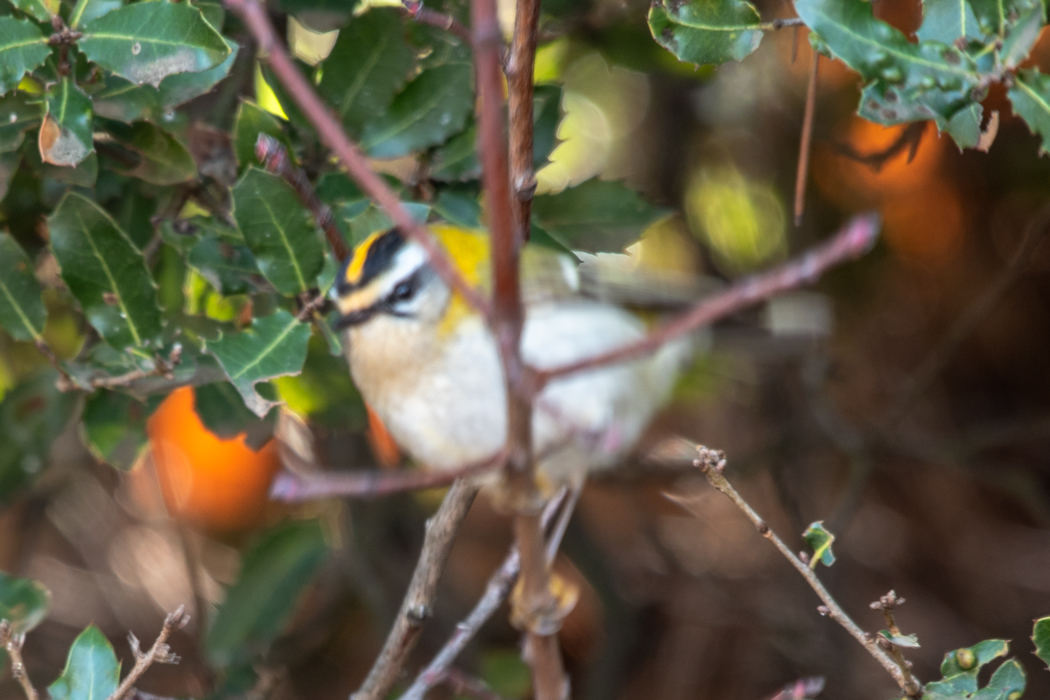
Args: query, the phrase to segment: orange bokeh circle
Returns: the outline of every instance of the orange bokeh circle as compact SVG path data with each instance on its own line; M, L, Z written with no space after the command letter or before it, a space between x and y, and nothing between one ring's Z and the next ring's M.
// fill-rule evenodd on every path
M256 452L247 446L243 434L231 439L221 439L205 427L195 410L195 395L192 388L184 387L174 391L162 403L148 421L147 432L164 500L172 516L216 532L246 529L261 524L266 517L270 483L280 464L276 441L272 439Z

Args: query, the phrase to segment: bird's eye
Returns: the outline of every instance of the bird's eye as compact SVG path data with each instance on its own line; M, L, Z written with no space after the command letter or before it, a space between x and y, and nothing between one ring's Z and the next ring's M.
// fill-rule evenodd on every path
M408 301L414 294L415 290L410 281L406 280L396 285L391 295L391 299L394 301Z

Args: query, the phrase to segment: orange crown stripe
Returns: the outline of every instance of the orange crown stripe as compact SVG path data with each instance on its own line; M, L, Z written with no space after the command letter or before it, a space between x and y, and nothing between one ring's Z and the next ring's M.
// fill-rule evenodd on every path
M377 231L368 236L365 240L354 249L353 256L347 268L345 276L345 281L349 284L355 284L360 280L365 262L368 256L368 252L371 247L378 238L385 231Z

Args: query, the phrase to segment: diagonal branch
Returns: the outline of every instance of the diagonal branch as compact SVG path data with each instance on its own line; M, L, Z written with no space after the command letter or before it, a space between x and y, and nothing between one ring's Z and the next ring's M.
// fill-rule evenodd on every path
M455 536L467 514L478 490L470 479L454 482L436 514L427 521L425 538L420 557L394 625L373 667L359 690L351 696L351 700L380 700L389 694L417 641L423 624L430 615L439 580L452 547Z
M466 44L471 44L471 37L470 30L464 26L450 14L442 13L424 6L423 0L402 0L403 10L406 16L416 22L441 29L453 35Z
M351 177L371 199L383 208L402 232L423 247L435 272L473 307L486 318L490 316L489 304L463 277L444 250L423 225L413 219L390 187L371 169L359 148L349 139L340 123L292 61L277 35L263 5L257 0L226 0L226 6L240 17L258 43L260 56L269 64L275 74L317 131L322 141L339 159Z
M771 270L739 281L723 291L701 301L689 311L670 322L658 327L643 339L597 356L552 369L538 371L537 381L541 385L559 377L594 368L635 359L650 354L669 342L753 304L802 285L814 282L826 270L842 262L859 257L871 248L877 236L879 226L876 215L869 214L855 217L830 241L800 256Z
M179 663L179 657L172 653L166 642L172 632L184 628L191 618L185 611L185 606L180 606L175 611L166 616L163 626L154 643L148 651L142 652L139 646L139 640L130 632L127 639L137 663L107 700L124 700L133 689L134 684L153 663L174 664Z

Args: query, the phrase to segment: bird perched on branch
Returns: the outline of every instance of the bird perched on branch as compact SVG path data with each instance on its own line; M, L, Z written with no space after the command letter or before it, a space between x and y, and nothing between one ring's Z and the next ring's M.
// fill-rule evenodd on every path
M507 430L505 385L497 346L483 316L474 310L435 273L423 248L394 229L374 234L359 244L338 274L335 290L340 326L346 329L346 353L355 383L398 443L417 461L435 470L451 470L492 457L505 445ZM541 486L580 485L588 472L610 466L633 447L656 410L665 402L679 369L690 354L690 341L678 341L638 360L587 370L553 380L540 391L534 404L533 443ZM552 248L530 245L523 248L521 278L525 316L521 349L524 362L542 371L589 358L644 337L647 325L636 315L616 305L582 295L578 262ZM489 289L490 253L487 234L448 225L429 226L465 279L482 290Z

